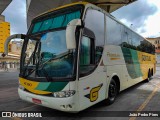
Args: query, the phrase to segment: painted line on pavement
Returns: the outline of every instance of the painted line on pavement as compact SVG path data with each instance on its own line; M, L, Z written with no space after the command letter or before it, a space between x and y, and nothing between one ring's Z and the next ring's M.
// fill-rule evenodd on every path
M156 85L156 89L155 87L154 90L152 92L140 106L136 111L135 114L137 112L141 112L146 106L150 101L159 89L160 88L160 84ZM128 120L136 120L137 117L132 117Z

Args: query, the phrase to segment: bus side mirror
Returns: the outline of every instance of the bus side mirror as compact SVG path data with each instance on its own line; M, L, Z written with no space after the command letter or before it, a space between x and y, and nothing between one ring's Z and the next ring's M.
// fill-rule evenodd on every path
M8 55L8 46L11 40L13 39L20 38L18 39L23 39L27 36L26 35L20 34L15 34L13 35L12 35L6 39L4 46L4 51L5 49L4 55Z
M67 49L71 50L76 48L76 36L75 32L76 34L76 29L78 26L82 26L82 20L80 19L75 19L71 21L70 21L67 26L66 31L66 41Z

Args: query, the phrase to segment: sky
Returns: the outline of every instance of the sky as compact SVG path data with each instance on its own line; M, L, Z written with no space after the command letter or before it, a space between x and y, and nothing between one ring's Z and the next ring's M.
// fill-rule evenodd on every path
M5 15L5 18L7 22L10 22L11 26L11 34L26 34L27 30L26 15L26 0L12 0L12 2L10 4L2 14Z
M138 33L144 37L159 37L160 35L160 0L139 0L127 6L125 6L112 13L113 17L114 16L123 23ZM17 34L15 33L21 34L23 33L24 35L27 31L26 18L26 5L25 1L27 0L12 0L12 2L8 7L3 13L6 17L6 21L11 23L11 34Z

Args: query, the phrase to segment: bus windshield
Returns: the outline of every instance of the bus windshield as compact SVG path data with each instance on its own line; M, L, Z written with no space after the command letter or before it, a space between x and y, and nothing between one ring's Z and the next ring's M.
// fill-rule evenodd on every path
M70 10L65 13L61 11L60 14L56 13L55 16L51 14L51 17L45 16L44 17L37 20L30 26L32 26L28 34L28 36L24 41L23 51L22 58L21 65L22 63L21 75L24 77L29 77L44 78L48 80L52 80L58 78L58 79L63 78L73 78L74 75L75 77L75 64L75 59L77 54L76 53L77 49L73 50L68 50L66 44L66 27L69 22L74 19L80 18L81 16L81 10L75 10L75 9L72 11ZM42 19L45 18L47 19Z

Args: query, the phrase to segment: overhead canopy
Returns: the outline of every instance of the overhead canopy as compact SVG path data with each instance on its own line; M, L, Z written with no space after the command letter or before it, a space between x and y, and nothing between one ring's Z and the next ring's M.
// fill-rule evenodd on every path
M30 23L33 18L41 13L42 13L50 9L54 8L67 4L80 1L83 1L92 3L100 7L110 13L122 7L123 6L127 5L137 0L26 0L27 2L27 22L29 26L30 24Z
M2 13L11 2L13 0L0 0L0 14L2 14Z
M110 13L124 6L136 1L137 0L86 0L84 1L88 1L100 7Z

